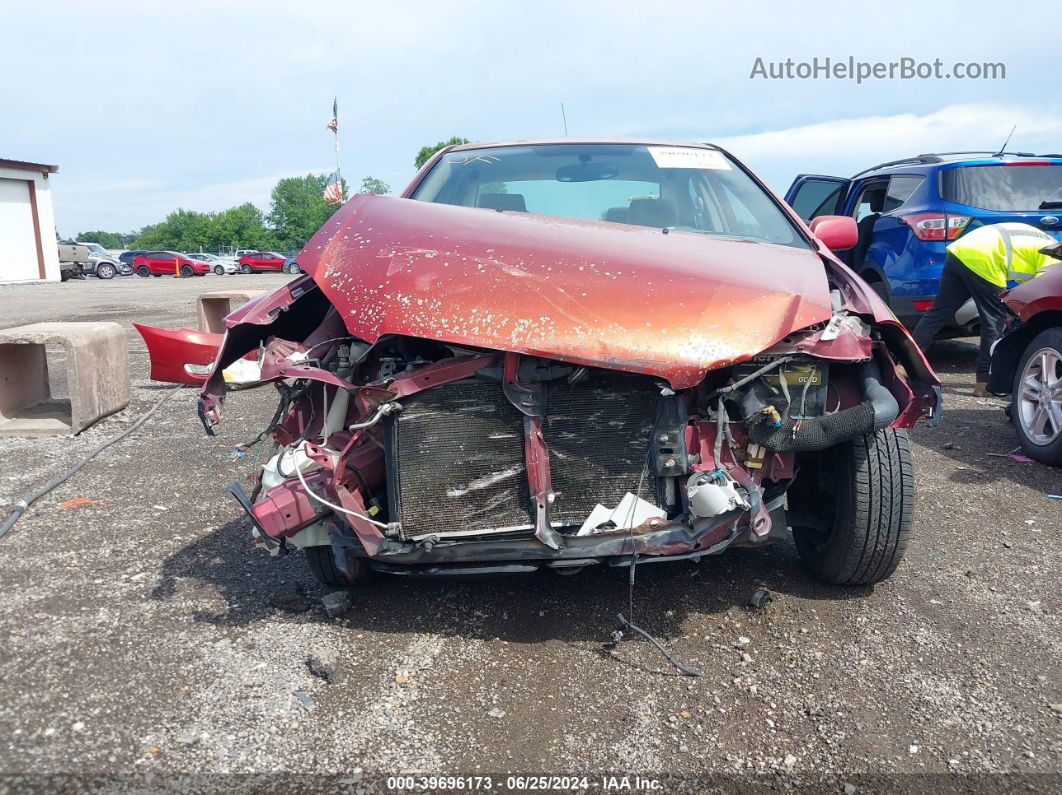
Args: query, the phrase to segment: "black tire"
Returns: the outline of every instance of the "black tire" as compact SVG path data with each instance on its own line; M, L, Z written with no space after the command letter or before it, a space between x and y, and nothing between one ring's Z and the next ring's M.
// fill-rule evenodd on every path
M241 274L248 274L252 273L251 267L248 265L241 265L239 269Z
M281 266L281 272L285 274L289 272L288 270L288 266L286 263Z
M308 567L317 581L324 585L336 588L344 588L365 583L370 579L372 572L365 560L360 558L355 559L355 569L353 577L349 577L336 566L335 558L332 546L311 546L304 549Z
M192 266L185 264L180 267L180 273L182 277L187 278L191 277L195 274Z
M97 265L96 272L96 276L101 279L108 280L114 278L116 271L115 267L109 263L101 263Z
M147 277L151 275L148 266L142 265L137 267L136 272L138 276L143 277Z
M60 274L61 282L67 282L71 277L71 270L62 270L61 268Z
M215 265L213 270L216 275L224 275L225 271L224 267L221 265Z
M302 272L300 267L297 262L292 262L289 267L288 272L296 275Z
M793 533L798 553L805 566L819 578L837 585L872 585L890 577L902 559L909 537L914 511L914 474L908 439L906 431L889 428L856 438L823 452L818 467L812 469L811 477L817 477L817 483L804 483L805 505L808 496L817 492L815 515L824 521L817 527L793 527Z
M1062 328L1055 327L1044 330L1031 340L1023 352L1015 372L1011 395L1010 418L1015 427L1021 448L1030 458L1051 466L1062 466L1062 431L1054 423L1058 421L1057 412L1050 425L1044 426L1045 436L1053 433L1054 438L1049 441L1031 439L1025 424L1029 422L1029 413L1022 410L1022 396L1025 390L1026 369L1030 366L1030 361L1036 354L1046 351L1054 355L1053 367L1057 379L1062 358ZM1062 399L1062 386L1057 386L1047 392L1047 404L1053 407Z

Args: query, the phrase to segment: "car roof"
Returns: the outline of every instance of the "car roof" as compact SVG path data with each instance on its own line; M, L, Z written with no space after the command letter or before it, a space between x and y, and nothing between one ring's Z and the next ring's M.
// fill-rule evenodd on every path
M522 146L559 145L640 145L663 146L676 146L711 149L721 149L712 143L646 138L581 138L564 137L556 138L522 139L493 142L479 142L457 145L448 151L457 151L477 149Z
M1062 158L1062 154L1037 154L1026 152L963 151L959 152L927 153L882 163L854 174L851 178L863 177L880 172L889 172L897 170L929 170L944 165L954 165L963 163L980 164L1017 162L1031 160L1056 159Z

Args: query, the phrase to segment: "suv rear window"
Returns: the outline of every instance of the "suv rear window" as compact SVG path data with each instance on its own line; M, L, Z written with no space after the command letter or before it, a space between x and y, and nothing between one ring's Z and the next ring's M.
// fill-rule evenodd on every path
M1062 163L1048 165L1014 165L1006 164L956 167L942 171L941 193L945 200L966 206L993 211L1037 211L1043 202L1056 202L1062 200Z

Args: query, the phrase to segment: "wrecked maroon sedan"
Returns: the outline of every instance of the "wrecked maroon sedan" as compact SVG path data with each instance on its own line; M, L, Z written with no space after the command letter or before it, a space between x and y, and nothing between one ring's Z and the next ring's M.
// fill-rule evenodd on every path
M551 568L566 574L591 565L700 558L736 545L759 545L792 533L804 564L829 583L868 584L890 576L903 554L912 519L914 481L906 430L922 417L940 420L940 384L917 348L877 295L829 252L855 243L852 218L819 217L810 230L738 161L716 146L628 142L560 142L460 146L438 152L400 198L357 195L332 217L297 257L305 275L232 313L210 376L196 376L188 367L203 361L199 334L185 363L169 331L166 359L152 364L203 385L199 412L208 431L219 422L225 391L272 382L280 394L276 414L263 434L279 446L249 495L229 484L254 523L254 534L275 553L302 548L316 577L331 585L357 583L373 571L407 574L517 573ZM142 329L150 347L158 330Z

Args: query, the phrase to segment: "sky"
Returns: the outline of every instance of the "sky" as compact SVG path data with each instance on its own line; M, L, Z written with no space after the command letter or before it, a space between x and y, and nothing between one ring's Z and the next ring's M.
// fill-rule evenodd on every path
M159 220L177 206L210 212L250 200L268 210L270 188L280 177L331 172L335 159L329 121L333 97L338 96L343 176L355 185L367 174L383 179L397 192L412 178L418 148L455 135L481 141L563 136L562 101L570 135L581 137L645 137L716 142L730 149L781 194L797 173L850 174L879 162L930 151L997 149L1016 124L1009 150L1062 152L1062 97L1057 88L1060 57L1056 24L1035 24L1047 7L1043 2L892 2L880 13L856 3L586 2L328 2L95 0L91 3L3 0L0 27L0 157L59 164L51 183L58 227L63 236L82 230L130 231ZM941 62L946 73L957 63L1004 63L1006 79L767 79L752 76L756 63L818 60Z

